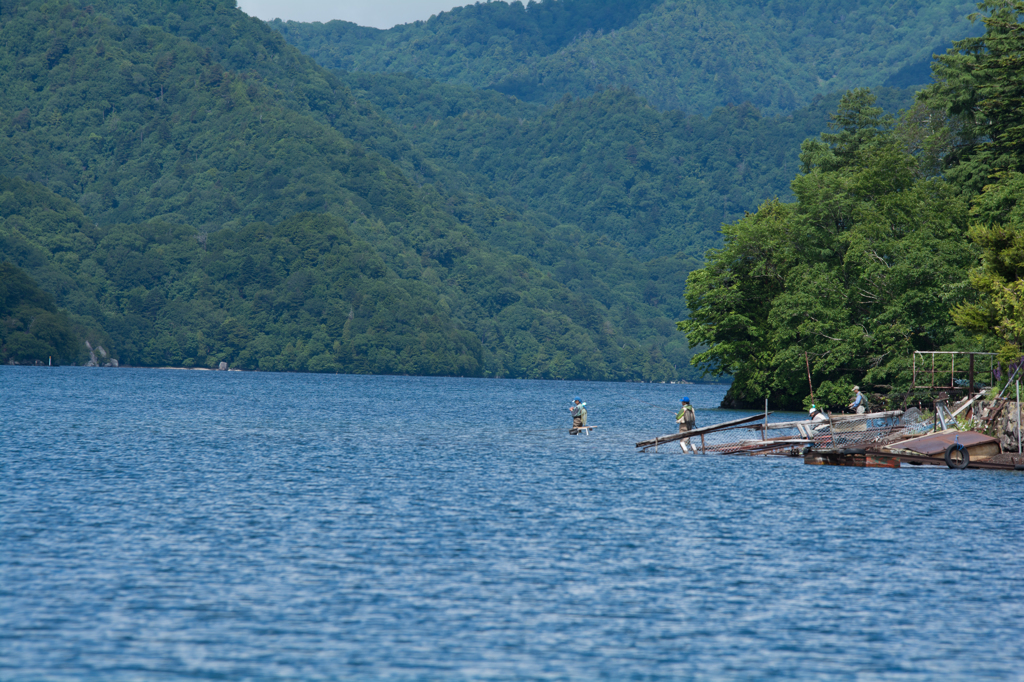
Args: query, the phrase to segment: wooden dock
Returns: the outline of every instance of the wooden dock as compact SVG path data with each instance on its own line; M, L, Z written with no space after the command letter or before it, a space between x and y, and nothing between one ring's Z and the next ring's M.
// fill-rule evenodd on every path
M953 468L1024 470L1024 454L1001 452L1000 440L984 433L947 429L937 432L914 432L920 423L904 424L901 410L855 415L832 415L828 422L806 420L791 422L769 422L765 413L639 442L634 445L645 452L686 438L696 452L709 455L801 457L807 465L841 466L864 468L901 468L902 464L942 466ZM776 437L768 435L773 431L789 431Z
M843 450L812 449L804 455L805 464L841 466L900 468L900 464L939 466L955 469L983 469L1024 470L1024 458L1014 453L1002 453L997 439L982 433L949 429L942 431L893 440L887 443L868 444L861 448L850 448Z

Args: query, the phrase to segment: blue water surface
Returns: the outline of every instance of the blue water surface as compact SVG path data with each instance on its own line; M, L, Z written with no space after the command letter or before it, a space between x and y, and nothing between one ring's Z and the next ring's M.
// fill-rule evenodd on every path
M634 442L674 432L679 397L690 395L702 425L743 415L714 409L725 387L502 380L3 366L0 374L0 680L440 680L1024 679L1024 599L1022 595L1024 474L1016 472L907 467L897 470L804 466L801 460L683 455L676 446L638 454ZM578 394L587 402L594 435L570 437L569 400Z

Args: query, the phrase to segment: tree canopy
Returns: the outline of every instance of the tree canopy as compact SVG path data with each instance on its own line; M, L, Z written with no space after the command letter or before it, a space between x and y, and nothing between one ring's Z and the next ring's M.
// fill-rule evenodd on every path
M58 365L85 362L90 358L83 342L90 336L101 350L100 342L105 342L107 338L102 332L88 328L79 320L74 319L64 311L58 309L52 296L45 291L25 272L9 262L0 262L0 363L13 362L17 363Z
M750 103L766 115L786 114L810 104L815 97L856 87L918 87L928 83L930 58L972 30L965 16L975 8L973 2L958 0L865 1L852 3L835 0L740 0L729 4L707 0L542 0L538 2L492 2L469 4L428 19L382 31L339 21L323 23L271 22L271 26L321 65L342 71L401 74L504 92L522 100L552 104L567 94L580 99L609 88L630 89L658 108L707 115L720 106Z
M660 268L680 279L697 261L672 255L653 267L609 240L592 244L578 224L494 202L476 188L459 186L447 171L422 154L379 110L228 1L176 3L172 14L156 1L72 3L9 0L1 4L3 41L0 47L0 155L6 175L0 194L0 255L26 271L71 314L85 316L110 333L108 349L129 365L229 363L250 368L566 378L670 380L689 376L687 344L671 332L681 306L643 289Z
M692 316L680 324L692 343L708 345L693 361L713 372L734 374L729 400L739 405L756 404L770 395L775 403L795 407L810 402L810 380L820 404L841 408L854 382L879 387L910 387L910 357L914 350L939 350L957 334L948 310L965 299L964 275L977 256L967 237L967 202L945 181L923 175L919 159L897 135L893 119L875 106L871 93L859 89L844 96L826 135L805 142L801 155L803 171L793 182L795 203L769 201L752 214L724 228L725 246L708 254L708 265L690 275L686 297Z
M817 381L818 401L836 408L843 405L845 388L859 382L884 391L895 404L907 399L909 358L914 350L999 350L999 362L1018 366L1024 357L1024 213L1020 201L1024 187L1024 90L1020 76L1024 55L1024 1L985 0L972 18L985 26L984 35L960 40L934 64L935 82L918 94L916 104L896 121L882 113L866 90L847 93L832 121L831 132L803 143L802 172L792 182L796 203L771 202L724 230L726 245L709 253L707 266L690 274L687 296L692 318L679 324L692 342L709 346L693 360L707 371L736 373L729 400L742 404L769 395L789 406L812 400L801 381Z
M928 138L941 157L946 177L971 200L971 238L981 251L981 262L969 275L977 296L958 305L953 314L958 324L983 338L995 336L1002 342L1001 353L1005 361L1018 358L1024 350L1024 204L1020 201L1024 191L1024 82L1021 78L1024 58L1024 3L1017 0L988 0L978 4L980 12L971 17L986 27L983 36L958 41L948 53L937 58L934 69L937 81L920 94L921 105L940 122Z
M700 1L620 3L597 0L475 5L388 33L339 25L270 27L241 13L231 0L65 2L61 0L0 0L0 259L11 282L25 277L53 299L49 307L21 302L6 307L4 357L34 362L52 350L64 362L84 361L85 340L129 364L215 366L220 362L251 369L633 380L694 379L690 348L673 323L693 312L688 329L701 367L737 375L733 398L743 403L775 390L798 402L800 355L826 389L855 379L897 385L904 375L896 354L951 343L954 318L966 329L997 329L1007 344L1019 344L1019 174L1014 117L1015 3L987 3L986 35L960 43L941 63L945 74L899 119L887 115L910 103L912 90L876 88L877 103L860 90L841 100L827 91L850 80L920 84L905 74L957 31L970 36L958 2L841 8L834 3L747 2L712 12ZM413 75L328 71L285 41L285 36L324 62L337 46L328 29L371 71L409 70ZM75 337L70 347L37 330L58 327ZM832 131L799 146L823 128L838 105ZM380 67L381 40L393 60Z

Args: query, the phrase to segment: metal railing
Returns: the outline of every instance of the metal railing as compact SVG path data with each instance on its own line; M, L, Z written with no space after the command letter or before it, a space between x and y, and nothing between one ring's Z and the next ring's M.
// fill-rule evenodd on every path
M913 368L912 386L914 389L943 390L967 390L973 392L976 378L975 356L988 359L988 370L982 369L978 374L989 374L991 385L995 383L997 365L995 361L996 353L988 352L946 351L914 351L912 360ZM936 369L936 358L949 355L949 369L944 368L944 362ZM957 356L967 356L968 368L957 369ZM942 383L947 375L950 379L948 384ZM958 381L957 374L964 377ZM927 384L923 383L925 378L928 378Z

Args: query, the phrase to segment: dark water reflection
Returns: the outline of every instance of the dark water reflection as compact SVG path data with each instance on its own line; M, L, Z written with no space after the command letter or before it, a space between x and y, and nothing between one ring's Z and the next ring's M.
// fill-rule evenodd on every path
M675 447L645 455L634 452L634 441L674 431L673 414L684 391L695 401L702 424L740 416L706 409L721 400L722 387L443 379L0 367L0 680L354 679L1021 679L1024 674L1021 517L1024 477L1019 473L935 469L867 470L804 466L798 461L684 456ZM588 402L595 435L568 437L568 401L578 393Z

